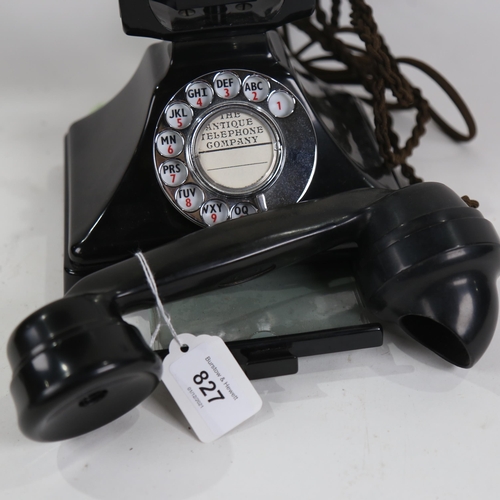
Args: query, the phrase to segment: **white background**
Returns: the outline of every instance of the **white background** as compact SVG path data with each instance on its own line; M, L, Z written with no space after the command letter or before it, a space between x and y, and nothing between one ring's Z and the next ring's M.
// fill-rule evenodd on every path
M70 124L112 98L126 84L151 41L127 37L122 33L117 0L2 0L0 8L0 338L0 496L4 499L120 499L165 498L182 499L327 498L350 499L497 499L500 486L500 336L498 332L484 358L470 371L454 368L405 336L388 333L381 348L302 359L298 375L254 382L265 403L260 413L228 435L209 445L198 442L162 386L143 404L115 422L86 436L60 443L42 444L31 442L19 433L8 386L11 377L4 349L10 333L27 314L62 295L63 203L63 138ZM440 70L456 86L470 106L478 122L479 136L473 143L457 146L432 125L412 161L424 179L444 182L458 192L480 200L482 213L500 228L498 199L500 143L500 115L499 90L500 3L494 0L372 0L376 19L394 54L418 57ZM457 118L441 92L424 78L421 85L433 104L453 120Z

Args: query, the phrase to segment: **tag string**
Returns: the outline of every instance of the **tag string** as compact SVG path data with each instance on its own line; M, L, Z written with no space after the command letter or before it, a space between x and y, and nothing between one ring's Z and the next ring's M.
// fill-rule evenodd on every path
M149 346L152 347L156 339L162 325L165 324L171 332L172 336L177 342L182 349L182 345L172 324L170 316L166 312L159 296L159 295L155 279L152 271L143 253L139 251L134 255L139 259L148 283L155 298L158 312L159 312L161 319L152 335Z

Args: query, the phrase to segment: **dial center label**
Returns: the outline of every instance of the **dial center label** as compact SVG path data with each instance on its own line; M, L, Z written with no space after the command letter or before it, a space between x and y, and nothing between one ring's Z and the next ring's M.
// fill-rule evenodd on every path
M244 110L231 110L213 114L202 123L196 135L195 144L195 152L202 175L217 186L231 190L237 190L256 189L265 183L273 173L277 163L277 157L275 144L277 139L270 127L265 121L251 112Z

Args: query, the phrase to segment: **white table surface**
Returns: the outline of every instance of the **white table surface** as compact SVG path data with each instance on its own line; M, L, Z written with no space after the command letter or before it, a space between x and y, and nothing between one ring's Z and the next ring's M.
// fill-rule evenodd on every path
M62 443L41 444L29 441L19 432L8 386L11 376L4 345L15 326L32 311L62 295L63 223L63 137L70 124L112 98L129 79L151 41L123 35L116 0L2 0L0 11L0 333L0 493L1 499L131 499L154 498L191 499L325 499L497 499L500 486L500 332L482 359L471 371L453 367L403 335L388 332L381 348L301 359L299 374L254 382L264 404L259 414L213 444L203 444L194 437L163 386L140 407L100 430ZM460 91L478 120L479 136L472 144L456 145L432 125L412 161L424 179L438 181L481 201L481 212L500 228L500 206L498 202L500 143L500 75L498 51L500 44L500 3L493 0L372 1L379 25L394 54L418 57L440 70ZM425 95L451 119L457 118L443 94L429 80L421 79ZM403 126L410 124L409 118L397 121Z

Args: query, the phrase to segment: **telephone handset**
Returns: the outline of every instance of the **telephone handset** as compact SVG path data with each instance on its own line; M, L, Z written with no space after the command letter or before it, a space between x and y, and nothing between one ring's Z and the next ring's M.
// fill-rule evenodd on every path
M145 254L156 280L161 299L165 302L236 283L281 266L285 266L347 242L356 242L360 248L356 263L356 278L367 308L382 321L397 324L418 341L450 362L462 367L471 367L486 350L494 331L498 313L496 279L500 270L500 241L492 225L475 209L469 207L453 192L442 184L422 183L398 190L362 189L285 207L218 225L185 237ZM161 359L147 345L137 329L122 319L125 312L151 306L154 299L138 258L131 258L90 275L75 285L65 297L38 310L21 323L11 337L7 350L13 373L11 391L16 403L21 430L34 440L51 441L72 437L104 425L137 405L152 392L161 378ZM289 338L287 344L291 353L300 348Z

